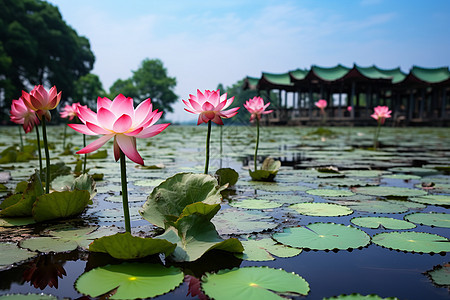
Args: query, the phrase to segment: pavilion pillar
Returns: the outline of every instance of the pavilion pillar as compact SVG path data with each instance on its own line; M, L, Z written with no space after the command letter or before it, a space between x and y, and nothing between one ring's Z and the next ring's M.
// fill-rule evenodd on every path
M313 87L309 86L309 108L308 115L311 120L312 117L313 101L313 95L312 88Z
M355 116L355 101L354 101L356 85L355 81L352 81L351 88L350 105L353 108L350 113L350 118L353 120Z
M412 89L408 92L410 93L408 109L408 121L411 121L413 117L414 105L414 98L413 91Z
M426 94L425 92L426 88L423 88L421 94L421 98L419 104L419 119L422 120L423 116L424 109L425 103L425 98Z
M446 117L446 112L447 92L445 87L443 87L442 90L442 98L441 115L441 119L445 119Z

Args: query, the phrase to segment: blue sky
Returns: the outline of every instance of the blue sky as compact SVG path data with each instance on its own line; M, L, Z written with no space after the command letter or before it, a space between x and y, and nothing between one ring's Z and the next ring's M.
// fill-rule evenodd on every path
M89 39L96 58L93 73L99 75L105 89L109 88L115 80L129 78L145 58L158 58L162 60L170 75L177 78L176 94L182 99L186 99L198 89L215 89L219 83L229 86L246 76L260 77L261 72L283 73L298 68L308 68L313 64L321 66L334 66L339 63L350 67L355 63L362 66L376 65L382 68L392 68L399 67L406 72L414 65L425 67L450 66L450 1L446 0L338 0L246 0L199 1L194 0L49 0L59 8L64 20L79 33ZM174 121L194 120L195 116L183 111L181 100L174 107L176 112L166 116Z

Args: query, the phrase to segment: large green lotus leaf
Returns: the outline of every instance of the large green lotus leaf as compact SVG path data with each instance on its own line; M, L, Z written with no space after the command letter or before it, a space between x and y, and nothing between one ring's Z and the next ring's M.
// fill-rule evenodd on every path
M281 166L281 162L277 161L270 157L267 157L264 161L260 169L258 170L253 171L249 170L249 173L253 181L273 181L277 174Z
M244 250L242 245L239 240L232 238L224 240L220 237L215 228L214 224L209 221L204 215L192 214L180 218L174 225L174 227L169 227L164 234L162 234L156 238L165 239L177 245L177 246L171 257L176 261L194 261L201 257L205 253L213 249L222 250L230 252L241 252Z
M144 238L132 236L129 232L119 233L109 236L105 236L97 239L89 245L89 251L107 253L113 257L119 259L134 259L146 257L154 254L161 253L168 255L174 251L176 245L164 239Z
M35 238L31 238L23 240L19 243L20 248L25 248L33 251L37 251L45 253L54 252L69 252L75 250L78 246L77 242L72 240L67 239L63 239L56 237L37 237Z
M72 186L71 185L71 190L86 190L88 191L90 195L90 199L92 200L96 193L96 183L92 176L91 176L87 174L82 174L74 180ZM90 201L89 205L90 204L92 204L92 201Z
M148 179L144 180L138 180L134 182L134 185L139 186L145 186L143 187L149 186L154 187L159 185L164 181L161 179Z
M202 288L205 294L216 300L242 299L253 300L278 300L293 296L307 295L310 289L308 283L301 277L294 273L289 273L281 269L274 269L266 267L244 267L231 270L222 270L214 274L209 274L202 278Z
M275 193L273 194L268 194L258 195L258 199L265 200L272 200L279 203L286 204L292 204L309 202L313 202L315 200L311 197L307 197L307 196L292 194L294 195L286 194L281 194Z
M354 195L354 193L348 190L328 189L310 189L305 192L311 195L319 196L324 197L343 197L350 196Z
M71 187L76 177L72 174L68 174L70 175L64 175L56 177L51 183L51 188L56 191L64 191L71 190Z
M277 225L273 220L273 218L259 211L248 211L236 209L228 209L222 210L211 220L216 225L217 229L220 234L240 234L247 233L260 232L266 230L274 229Z
M209 221L213 218L220 209L221 208L220 204L208 204L201 202L196 202L185 207L179 218L180 219L186 216L188 216L194 214L202 215L203 216Z
M0 209L4 209L17 203L21 200L23 196L22 193L17 193L19 194L13 194L5 198L1 204L0 202Z
M289 208L293 209L301 214L305 215L314 216L343 216L352 214L354 212L350 208L341 205L328 203L300 203L289 206Z
M354 294L346 295L345 294L333 297L327 298L322 299L325 300L399 300L398 298L394 297L383 298L377 295L372 294L368 295L363 295L356 293L352 293Z
M450 286L450 264L445 264L442 266L438 266L434 267L432 271L427 271L426 273L436 285L441 286Z
M407 197L422 196L428 194L425 191L416 189L405 188L401 187L381 186L375 187L365 187L355 188L355 192L363 194L386 197Z
M391 199L386 201L393 204L398 204L406 207L409 209L416 210L420 210L426 208L426 205L416 202L407 201L403 200L397 200Z
M428 233L420 232L389 232L378 234L372 237L372 241L376 244L380 246L392 249L410 252L429 253L435 253L446 252L450 251L450 242L447 238L437 235Z
M272 238L283 244L299 248L304 248L316 250L331 250L338 249L343 250L363 247L370 243L370 237L364 232L354 227L331 223L314 223L306 226L290 228L285 228L283 232L274 234Z
M89 203L91 202L89 192L85 190L76 190L72 191L55 192L39 196L33 207L32 213L35 220L39 222L56 219L69 217L81 214Z
M106 149L104 150L100 150L96 152L89 155L88 156L89 159L103 159L107 158L108 154Z
M29 293L31 294L12 294L4 295L0 296L0 300L57 300L59 299L55 296L43 294L42 293L38 294L33 294Z
M450 196L448 195L425 195L427 196L416 197L412 197L408 198L409 200L420 203L432 205L441 205L450 206Z
M113 227L106 227L90 226L78 228L75 228L69 225L63 225L65 224L55 226L46 231L46 234L59 238L64 239L75 241L80 248L88 249L89 244L93 242L96 239L105 236L111 235L117 232L117 228Z
M85 273L78 278L75 283L75 288L81 293L93 297L98 297L112 291L116 292L107 299L131 299L155 297L166 293L174 289L182 282L184 277L182 272L177 268L172 266L168 268L157 264L139 263L124 263L119 265L109 265L97 268Z
M143 218L155 225L161 227L166 227L165 223L169 219L173 220L174 217L179 217L182 212L187 205L197 202L202 202L208 204L216 204L220 203L222 198L218 184L216 179L210 175L187 173L179 173L163 181L159 186L155 187L140 211Z
M395 202L375 200L373 201L356 202L345 204L354 210L372 213L403 213L408 211L408 207L404 205Z
M230 206L235 207L249 209L270 209L277 208L282 206L282 203L272 202L268 200L256 199L243 199L242 201L238 201L229 203Z
M37 222L31 217L16 217L14 218L0 218L0 226L3 227L11 227L27 225L32 224Z
M302 250L300 249L289 247L281 244L277 244L273 239L269 238L266 238L258 240L249 240L241 241L244 248L244 252L242 253L235 254L236 257L251 261L270 261L275 259L272 255L279 257L292 257L300 254Z
M239 176L239 175L234 169L230 168L219 168L214 174L218 177L218 181L220 186L225 186L223 185L228 184L228 186L233 186L237 183Z
M392 218L384 217L358 217L350 220L355 225L362 227L376 229L381 227L382 228L398 230L411 229L416 227L416 225L412 223L402 220Z
M450 228L450 214L444 213L415 213L404 216L405 220L415 223L423 225L439 227Z
M36 256L37 254L36 252L32 252L25 249L22 249L11 243L2 243L4 242L0 243L0 270L3 269L10 267L13 264L21 262Z
M28 182L27 187L23 193L22 198L14 204L5 208L0 211L0 217L27 217L32 215L33 205L38 197L43 194L43 190L42 185L40 178L36 172L30 178Z

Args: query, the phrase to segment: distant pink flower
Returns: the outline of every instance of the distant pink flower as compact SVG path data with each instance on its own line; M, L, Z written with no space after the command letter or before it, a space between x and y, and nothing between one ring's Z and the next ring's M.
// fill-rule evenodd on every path
M60 114L61 118L69 118L69 120L71 120L78 115L78 109L81 105L81 104L77 102L70 105L68 104L67 103ZM86 107L87 109L87 106Z
M320 101L319 99L316 103L315 101L315 106L321 109L322 112L324 112L324 110L327 106L327 101L322 99Z
M49 121L51 120L51 115L49 111L54 109L59 103L61 99L61 92L57 93L56 87L54 86L47 92L45 88L41 85L39 85L34 87L32 91L29 94L23 91L22 92L22 97L26 106L31 109L35 111L40 119L42 119L42 116L45 116L46 120Z
M84 148L76 152L78 154L83 154L92 152L98 149L108 141L114 137L114 155L116 162L120 157L120 150L132 161L139 164L144 165L144 161L137 151L136 146L136 138L147 138L152 137L162 132L170 123L153 125L160 119L163 112L152 111L152 104L150 98L143 101L134 110L133 99L120 94L113 100L99 97L97 101L97 114L86 107L80 106L78 109L78 117L83 124L68 124L68 126L77 131L87 135L102 135L102 136Z
M374 114L371 115L371 117L377 120L379 124L383 125L385 121L386 118L390 118L391 116L392 111L390 110L389 110L388 106L378 106L374 108Z
M29 133L35 125L39 124L39 120L34 110L27 107L24 102L22 96L17 100L12 100L11 110L10 113L10 117L11 121L17 124L23 124L23 128L25 133Z
M237 114L238 107L227 110L223 110L232 105L230 104L234 101L234 97L227 99L227 92L220 97L220 90L214 91L205 90L205 92L201 94L200 90L197 90L197 96L190 94L190 97L188 101L182 100L187 107L185 110L191 113L195 114L199 114L197 125L211 121L219 125L223 125L222 118L228 118L232 117Z
M354 109L353 108L352 106L348 106L347 109L348 112L350 112Z
M274 111L272 110L267 110L266 112L266 108L270 105L270 101L266 104L264 104L264 100L260 97L255 96L244 103L244 107L251 113L250 121L254 121L255 117L259 120L260 120L262 114L268 114Z

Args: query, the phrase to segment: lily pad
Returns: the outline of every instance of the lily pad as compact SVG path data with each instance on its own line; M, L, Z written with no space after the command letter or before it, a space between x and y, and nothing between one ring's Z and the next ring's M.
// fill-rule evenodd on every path
M427 194L427 192L420 190L400 187L384 186L377 186L375 187L365 187L355 188L355 192L363 194L386 197L409 197L422 196Z
M58 300L58 298L54 296L41 293L39 294L34 294L30 293L28 294L12 294L4 295L0 296L0 300Z
M78 278L75 283L75 288L81 293L93 297L98 297L108 293L114 291L113 295L108 299L131 299L155 297L166 293L176 288L183 280L183 273L177 268L172 266L168 268L157 264L139 263L124 263L119 265L109 265L97 268L85 273Z
M167 256L173 252L176 246L176 245L163 239L146 238L136 237L127 232L123 233L117 233L111 236L105 236L97 239L89 246L89 250L93 252L100 252L107 253L117 259L134 259L141 258L159 253L163 253Z
M283 232L274 234L273 238L281 243L292 247L312 249L315 250L332 250L336 249L341 250L351 249L363 247L369 244L370 238L366 233L354 227L331 223L314 223L306 226L285 228Z
M326 197L343 197L350 196L354 195L354 193L348 190L328 189L309 189L311 190L307 190L306 193L317 196Z
M427 195L425 196L408 198L409 200L420 203L432 205L439 205L450 206L450 196L448 195Z
M236 257L251 261L267 261L276 260L273 256L282 257L292 257L297 255L301 253L301 249L294 248L286 246L287 245L277 244L273 239L267 238L257 240L249 240L241 241L244 248L244 253L235 254Z
M383 298L379 296L374 294L366 295L362 295L357 293L353 293L353 294L348 295L342 294L344 295L334 296L336 297L325 298L322 300L399 300L398 298L394 297Z
M255 211L247 211L235 209L227 209L219 212L212 220L212 221L217 227L218 232L221 234L241 234L246 233L261 232L266 230L270 230L278 226L274 221L273 223L273 218L264 214L263 212Z
M310 289L308 283L301 277L294 273L289 273L280 269L274 269L266 267L246 267L230 270L222 270L214 274L209 274L203 277L202 289L206 295L217 300L241 299L256 300L265 299L269 300L276 299L285 299L294 296L307 295Z
M383 247L402 251L424 253L437 253L446 252L450 251L450 242L447 238L437 235L428 233L420 232L414 232L394 232L380 233L373 236L372 241L376 244Z
M237 201L229 203L230 206L235 207L249 209L271 209L279 207L283 206L282 205L282 203L272 202L268 200L256 199L245 199L241 201Z
M415 223L423 225L439 227L450 228L450 214L444 213L415 213L404 216L405 220Z
M433 270L425 272L430 277L434 284L438 285L439 286L450 286L450 264L447 263L442 266L438 266L433 268Z
M239 175L234 169L230 168L220 168L222 169L218 169L215 173L215 175L218 179L219 185L222 186L226 184L228 184L228 186L233 186L237 183L239 176Z
M314 216L343 216L352 214L354 212L350 208L341 205L328 203L300 203L289 206L289 208L293 209L301 214L305 215Z
M362 227L375 229L380 228L393 229L398 230L415 228L416 226L415 224L402 220L392 218L384 217L360 217L351 219L351 222L355 225Z
M345 204L354 210L372 213L402 213L407 212L409 208L406 206L395 202L376 200L372 201L356 202Z
M31 217L24 217L22 218L0 218L0 226L5 227L11 227L27 225L32 224L37 222Z
M25 249L22 249L11 243L0 243L0 253L1 251L0 260L0 270L3 269L7 268L13 264L22 262L38 255L37 254L36 252L32 252Z

